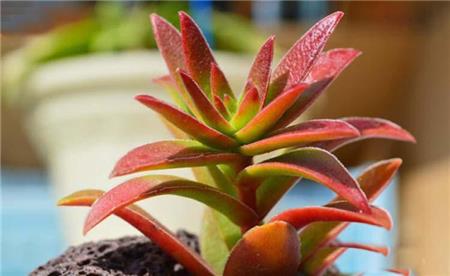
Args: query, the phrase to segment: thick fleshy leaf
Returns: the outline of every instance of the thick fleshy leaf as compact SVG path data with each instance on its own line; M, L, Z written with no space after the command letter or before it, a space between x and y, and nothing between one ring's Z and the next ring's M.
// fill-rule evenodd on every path
M223 215L209 208L205 212L202 223L202 229L200 237L200 244L202 256L214 270L217 275L223 275L223 271L231 249L241 237L241 229L232 223Z
M283 115L276 123L271 129L276 130L285 127L297 119L318 97L328 86L331 82L333 78L328 78L316 82L309 85L309 86L297 99L291 106L291 107L286 110ZM276 99L281 96L278 96Z
M289 71L288 71L283 74L272 80L269 85L264 104L265 107L268 104L280 94L281 94L283 90L287 83L287 81L289 77Z
M284 113L295 101L303 91L307 88L307 84L298 84L282 94L269 104L265 107L252 119L241 129L234 134L240 141L248 143L253 141L265 134L277 121Z
M333 155L326 151L316 148L303 148L284 154L266 161L246 168L240 173L238 181L238 187L259 184L261 183L254 180L276 175L304 177L323 184L350 202L358 208L366 212L370 212L367 199L365 195L360 188L358 184L353 178L345 167Z
M170 72L173 78L175 75L175 73L178 68L185 69L185 61L183 53L182 39L180 34L178 30L164 19L155 14L151 14L151 21L153 28L154 36L160 52L163 57Z
M306 82L311 84L311 85L286 112L274 128L275 129L286 126L296 119L314 102L331 83L354 59L360 55L359 51L352 49L334 49L322 54L316 64L314 64L309 75L306 77Z
M288 88L301 82L306 76L312 66L324 47L328 39L334 30L344 13L338 11L324 18L318 22L307 31L292 47L284 56L274 71L273 75L275 79L286 72L289 72L289 77L286 86Z
M232 221L240 226L253 225L257 219L256 215L251 209L234 198L216 188L203 184L185 179L171 176L159 175L147 176L135 178L127 181L115 187L103 195L93 206L86 220L84 228L84 233L86 233L96 225L120 208L124 207L137 201L156 196L168 194L190 198L201 202L221 212L225 215Z
M227 80L224 74L215 62L211 63L211 74L210 79L211 87L211 91L213 95L217 95L217 96L222 99L225 94L234 99L235 97Z
M291 126L287 128L281 129L271 134L266 138L261 139L253 143L241 146L240 150L243 154L250 155L254 155L263 153L283 148L304 145L307 143L345 138L355 137L359 136L359 131L351 125L341 120L313 120Z
M153 79L153 82L159 85L165 89L170 95L177 105L179 107L184 111L189 113L189 109L179 91L176 84L170 75L166 75L155 79Z
M218 96L217 95L213 95L213 101L214 105L218 111L219 111L222 116L228 120L230 119L230 113L225 105L224 101Z
M130 205L126 207L116 210L114 214L125 220L150 239L164 251L176 260L192 273L198 275L214 275L214 273L207 263L194 251L180 241L177 237L141 208L135 205ZM90 206L104 194L104 192L100 190L81 190L83 191L76 192L62 199L58 203L59 206Z
M366 169L357 179L360 186L368 198L369 202L373 202L380 193L385 189L400 166L402 161L399 159L391 159L378 162ZM300 238L302 242L301 249L302 249L303 263L313 257L317 251L317 250L327 245L331 241L348 226L348 223L318 222L310 225L303 230L300 234ZM337 202L343 199L337 196L332 202Z
M383 227L389 230L392 226L392 221L388 212L383 209L374 206L370 206L370 213L362 213L352 205L345 201L341 201L323 206L319 206L309 207L290 209L279 214L272 218L270 221L284 221L290 224L298 230L299 230L311 223L319 221L332 221L336 222L340 221L345 222L355 222L368 224Z
M237 108L237 101L232 97L227 94L225 94L223 98L224 105L226 106L230 114L234 114L236 112Z
M261 104L258 91L253 85L248 91L246 91L240 103L236 112L232 118L230 122L234 127L238 130L245 126L259 111L261 107Z
M343 118L341 119L352 125L360 131L361 135L358 137L341 139L328 141L324 142L314 143L313 145L330 151L335 150L347 144L365 139L372 138L379 138L395 140L415 143L416 141L414 137L407 131L403 129L396 124L390 121L383 119L378 118L358 117L353 117L351 118Z
M207 97L206 95L192 78L183 71L179 71L180 75L185 87L191 98L199 114L205 123L210 126L222 132L229 134L234 133L234 129L222 115L218 111Z
M247 83L252 83L257 89L260 94L260 98L263 103L266 97L270 75L272 61L273 57L274 47L274 36L271 36L263 45L256 56L251 67L247 80ZM246 91L251 87L246 87L245 89Z
M243 158L237 154L217 151L207 147L195 141L189 140L169 140L167 141L161 141L144 145L136 148L130 151L117 162L111 174L111 177L119 176L141 171L148 170L172 168L186 167L205 166L223 163L239 162Z
M210 84L210 77L211 63L216 63L211 50L198 25L193 21L191 17L184 12L179 12L180 25L181 29L183 50L187 69L192 78L196 81L209 97L211 97Z
M233 249L227 262L224 272L224 276L238 276L245 275L249 276L276 275L295 275L300 258L299 251L299 243L296 231L292 226L284 222L274 222L260 226L256 226L245 233L243 237L236 245Z
M236 147L237 145L236 141L229 137L215 130L200 122L195 118L188 114L187 114L180 110L149 95L139 95L134 97L140 102L163 116L163 117L189 135L193 137L197 140L207 145L218 148L224 148L228 149Z
M376 253L382 254L386 256L388 253L388 248L370 245L355 243L348 243L334 242L326 247L320 249L315 258L311 259L302 267L301 271L308 275L324 275L327 269L333 265L338 258L350 248L355 249L359 249L369 251Z

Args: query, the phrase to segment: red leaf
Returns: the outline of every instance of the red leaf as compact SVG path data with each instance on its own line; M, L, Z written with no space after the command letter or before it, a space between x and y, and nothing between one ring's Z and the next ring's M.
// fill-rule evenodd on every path
M312 180L321 183L346 199L358 208L366 212L370 212L369 206L365 195L360 188L358 184L343 165L333 155L326 151L316 148L302 148L268 160L264 162L245 168L239 175L237 182L238 186L247 186L251 183L255 183L255 179L264 179L270 176L285 176L304 177Z
M181 29L183 50L187 68L189 73L192 77L208 95L209 98L211 96L210 89L210 77L211 63L216 63L210 48L200 29L190 16L183 12L179 12L180 23Z
M344 14L341 12L336 12L319 21L306 32L292 47L284 56L274 71L273 76L275 79L286 72L289 72L289 76L286 87L288 88L300 82L305 78L311 67L324 47L328 39Z
M185 87L202 119L210 126L220 131L225 133L230 134L234 133L234 129L228 122L217 110L212 104L209 100L205 94L193 79L183 71L179 71L180 75Z
M250 276L295 275L300 258L299 251L299 243L296 231L293 227L286 223L282 222L275 222L255 227L246 232L243 237L235 246L232 251L225 267L224 276L239 276L243 275Z
M229 119L230 117L230 113L229 113L227 108L222 100L219 96L215 95L213 95L213 101L214 105L218 111L219 111L224 118Z
M370 213L362 213L352 205L344 201L331 204L324 206L306 207L287 210L272 218L270 221L279 221L279 220L287 222L293 226L298 230L301 229L311 223L319 221L350 222L355 222L369 224L382 227L389 229L392 227L392 221L388 212L383 209L374 206L370 206Z
M312 146L316 146L330 151L335 150L347 144L365 139L372 138L381 138L402 141L415 143L416 141L414 137L407 131L403 129L396 124L390 121L383 119L378 118L358 117L352 117L350 118L345 118L341 119L352 125L360 131L361 135L358 137L341 139L317 143L312 144Z
M221 70L215 62L211 63L211 74L210 78L211 88L212 94L217 96L222 99L224 95L228 95L232 98L235 99L234 94L231 89L229 84L224 74Z
M155 14L150 14L151 21L153 28L154 36L159 49L173 78L175 75L175 73L178 68L185 69L185 58L184 60L182 41L179 31L164 19Z
M271 63L272 63L274 46L274 36L271 36L263 45L256 56L249 73L247 80L255 86L259 92L260 98L264 103L266 97L270 75ZM247 91L250 87L247 86L245 89Z
M198 275L214 275L213 271L203 259L195 252L179 240L177 237L141 208L135 205L130 205L124 208L116 210L114 214L125 220L150 239L164 251L176 260L192 273ZM62 199L58 203L59 206L90 206L105 193L99 190L84 190L72 194Z
M328 243L328 247L340 248L353 249L359 249L372 252L381 254L385 256L389 255L389 251L388 247L383 246L367 245L369 244L354 243L335 241L334 241L329 244Z
M119 176L141 171L159 169L202 166L227 163L238 162L242 159L240 155L232 153L220 152L209 148L195 141L189 140L172 140L170 141L161 141L144 145L136 148L130 151L117 162L111 174L111 177Z
M281 129L273 133L266 138L261 139L253 143L241 146L240 151L247 155L255 155L271 151L282 148L304 145L312 142L323 141L341 138L346 138L359 136L359 131L351 125L341 120L313 120L295 125L287 128Z
M307 88L307 84L298 84L282 94L269 104L265 107L258 113L241 129L237 132L235 134L238 140L242 141L247 143L253 141L261 136L267 132L277 121L284 113L295 101L303 91Z
M315 258L318 250L330 242L350 224L346 223L317 222L319 223L314 223L305 228L300 234L300 238L303 242L301 247L303 256L302 263ZM391 159L378 162L366 169L357 179L360 186L368 198L369 202L373 202L381 192L385 189L400 166L402 161L399 159ZM343 198L336 197L331 203L340 201Z
M149 95L139 95L135 97L138 101L162 115L163 117L186 133L190 135L199 141L207 145L218 148L224 148L229 149L237 146L237 143L231 138L213 129L198 121L197 119L186 113Z
M147 176L135 178L127 181L113 188L96 201L87 217L84 228L84 233L86 233L99 223L119 209L140 200L156 196L170 194L190 198L202 202L224 214L233 222L240 226L253 225L257 222L257 216L251 209L234 198L216 188L203 184L185 179L171 176L159 175Z

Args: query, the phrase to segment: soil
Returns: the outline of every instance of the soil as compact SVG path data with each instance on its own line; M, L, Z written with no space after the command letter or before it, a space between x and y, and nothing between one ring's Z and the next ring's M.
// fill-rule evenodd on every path
M90 242L68 248L63 254L32 271L29 276L67 276L72 275L99 276L125 276L184 275L190 275L186 270L147 238L142 236L131 236L118 239L104 240L96 242ZM177 232L177 236L186 244L199 253L199 245L197 236L182 230Z

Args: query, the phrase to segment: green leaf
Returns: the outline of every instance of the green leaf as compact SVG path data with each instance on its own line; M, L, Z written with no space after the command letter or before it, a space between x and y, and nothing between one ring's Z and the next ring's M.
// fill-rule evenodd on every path
M216 188L203 184L185 179L172 176L159 175L134 178L118 185L103 195L93 206L87 217L84 228L84 233L86 233L95 226L117 210L137 201L156 196L169 194L176 195L193 199L203 203L219 211L228 217L232 221L238 225L242 226L253 225L257 222L257 217L253 210L234 198Z
M273 222L260 226L256 226L245 233L242 239L234 247L226 264L223 276L239 276L243 275L254 276L261 276L265 275L269 276L276 275L295 275L300 260L299 249L299 242L296 231L290 224L283 222Z
M247 143L253 141L257 139L266 133L277 121L284 113L295 101L300 94L307 88L307 84L298 84L282 94L269 104L265 107L258 113L241 129L235 133L235 135L239 141Z
M234 126L236 130L240 129L246 125L258 112L260 110L261 106L258 90L252 85L251 88L245 92L236 112L232 117L230 123ZM229 104L231 104L231 97ZM228 98L224 98L225 100ZM227 101L224 102L227 103Z

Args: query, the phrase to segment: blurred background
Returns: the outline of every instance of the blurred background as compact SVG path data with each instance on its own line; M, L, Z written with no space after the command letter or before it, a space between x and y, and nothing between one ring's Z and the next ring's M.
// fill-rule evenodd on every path
M378 243L387 242L394 253L388 258L356 253L350 250L338 264L343 271L375 270L394 265L412 269L418 275L450 275L449 177L450 159L450 69L450 2L378 2L323 1L317 2L285 1L193 1L189 2L139 1L110 2L98 1L1 1L1 163L2 275L23 275L62 252L66 246L87 240L136 233L124 223L111 219L83 239L80 229L87 209L59 209L55 207L56 199L80 188L94 187L109 189L121 180L108 180L109 171L120 156L133 147L170 136L157 117L134 102L131 97L140 92L149 92L161 98L169 97L150 80L165 73L165 66L156 50L148 18L148 13L157 12L177 26L177 10L187 10L200 25L212 47L217 51L217 58L236 91L240 91L254 55L268 34L276 34L278 58L317 20L336 10L344 11L345 15L326 48L349 47L360 49L363 53L335 82L303 118L336 118L346 116L375 116L393 120L413 133L418 141L417 145L385 141L365 141L339 150L336 155L356 172L374 160L401 157L404 163L398 176L379 203L392 211L396 224L393 233L361 227L350 228L343 237ZM181 227L197 232L202 208L199 204L168 197L143 204L159 219L173 229ZM300 190L294 189L277 208L324 203L331 195L318 185L304 183ZM171 170L175 174L191 176L187 170Z

